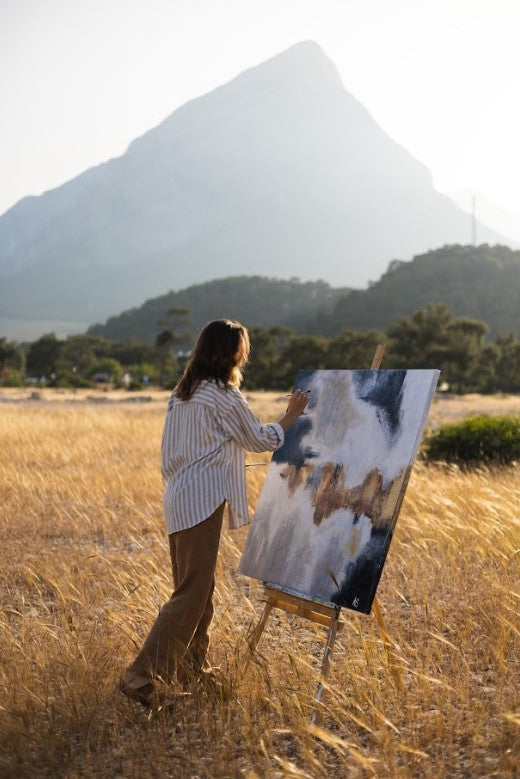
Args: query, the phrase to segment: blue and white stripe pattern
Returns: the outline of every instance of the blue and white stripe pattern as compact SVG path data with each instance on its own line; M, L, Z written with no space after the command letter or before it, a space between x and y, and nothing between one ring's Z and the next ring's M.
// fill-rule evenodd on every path
M168 405L162 440L162 474L165 487L163 499L168 534L195 526L208 517L226 499L228 503L229 526L234 529L250 522L246 491L244 450L259 452L276 450L284 443L284 429L277 423L261 424L249 407L242 393L235 387L224 388L213 381L204 380L188 401L181 401L173 392Z

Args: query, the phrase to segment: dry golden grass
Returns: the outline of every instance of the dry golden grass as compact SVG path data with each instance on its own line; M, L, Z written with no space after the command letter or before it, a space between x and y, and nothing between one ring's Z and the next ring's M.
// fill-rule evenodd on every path
M171 588L162 515L159 452L165 397L160 401L142 405L67 403L2 404L1 460L0 769L1 777L270 777L472 777L517 775L520 751L519 651L520 489L517 469L471 472L418 466L414 471L378 593L389 641L384 645L374 617L345 612L347 628L337 641L320 728L311 728L309 719L325 637L325 629L281 613L273 614L260 643L258 660L241 680L237 676L246 630L261 614L261 585L235 573L247 529L223 533L210 657L232 682L229 700L188 700L175 711L151 716L115 691L117 680ZM279 417L283 402L278 394L254 394L253 404L263 419ZM261 465L248 470L251 506L255 503L265 470ZM434 405L433 420L437 423L450 400ZM268 455L250 455L249 462L267 462Z

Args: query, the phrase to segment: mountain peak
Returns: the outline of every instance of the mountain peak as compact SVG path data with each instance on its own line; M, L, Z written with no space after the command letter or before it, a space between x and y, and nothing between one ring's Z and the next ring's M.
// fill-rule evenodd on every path
M297 43L277 54L240 74L234 81L238 81L256 74L263 79L271 75L284 81L293 80L304 80L307 87L313 84L323 86L324 82L328 81L344 89L339 73L335 65L316 42L312 40L305 40Z
M273 61L285 63L290 60L297 61L300 65L305 64L313 66L320 62L326 63L335 70L335 66L318 43L312 40L304 40L296 43L284 50L262 62L259 66L266 65Z
M194 98L178 108L158 125L130 144L126 153L140 156L153 150L169 155L172 147L189 132L193 141L206 148L208 143L226 146L230 144L238 155L244 143L251 143L259 127L264 126L264 142L267 125L271 125L270 131L279 137L276 146L284 136L291 139L303 132L313 132L326 121L336 123L338 108L348 105L351 112L363 115L363 121L370 115L345 89L337 68L315 41L307 40L298 43L264 61L245 70L228 82L201 96Z
M320 45L315 40L307 39L296 43L281 52L279 56L294 54L308 56L314 56L327 57Z

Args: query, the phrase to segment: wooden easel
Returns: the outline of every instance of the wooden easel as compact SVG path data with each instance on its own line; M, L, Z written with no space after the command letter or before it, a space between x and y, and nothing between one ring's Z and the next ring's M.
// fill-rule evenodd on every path
M311 724L317 724L319 717L319 712L318 708L321 703L325 686L325 681L328 676L332 652L337 635L344 629L344 623L340 618L341 606L331 606L290 594L273 586L264 583L263 600L265 604L262 615L257 625L248 639L248 643L250 652L248 660L254 652L262 634L272 609L277 608L291 614L304 618L328 628L327 638L320 673L320 678L315 698L315 707L311 715ZM374 610L376 614L377 623L385 646L388 653L388 636L384 627L381 612L377 603L374 598ZM380 343L376 348L370 370L379 370L383 358L386 346Z

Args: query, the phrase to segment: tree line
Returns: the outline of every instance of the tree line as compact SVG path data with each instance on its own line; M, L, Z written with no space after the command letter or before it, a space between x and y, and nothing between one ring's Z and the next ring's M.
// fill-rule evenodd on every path
M250 361L245 372L245 388L283 390L290 388L299 369L352 369L369 368L376 345L383 342L387 345L383 368L440 368L442 381L455 393L478 392L520 392L520 342L514 333L501 333L493 340L486 340L488 328L484 322L466 317L455 317L445 304L431 304L407 317L401 317L384 331L364 331L346 330L332 337L298 333L286 326L250 327L252 349ZM100 378L112 385L137 389L149 383L164 387L174 387L189 356L189 350L179 348L187 339L185 324L188 313L185 309L171 309L159 323L161 329L152 345L129 340L112 341L96 335L73 335L61 340L49 333L30 344L22 345L0 337L0 383L7 385L42 382L55 386L90 387Z

